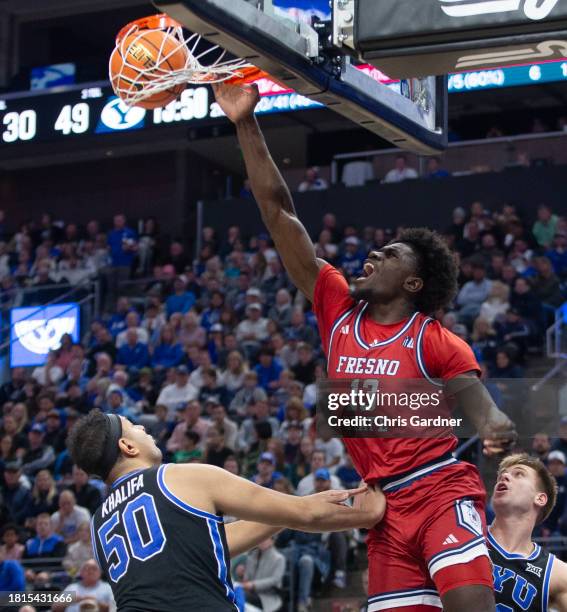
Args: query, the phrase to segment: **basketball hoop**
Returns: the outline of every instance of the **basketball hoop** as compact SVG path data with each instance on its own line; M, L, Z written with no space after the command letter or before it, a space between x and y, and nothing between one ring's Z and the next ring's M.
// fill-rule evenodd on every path
M186 84L208 84L224 82L252 82L268 75L243 59L226 59L227 51L218 46L202 45L202 37L198 34L192 34L186 37L181 24L163 13L134 21L122 28L116 39L116 46L111 56L109 70L111 83L116 94L129 106L134 106L165 92L176 92L176 98ZM153 44L151 56L143 56L143 62L139 61L139 47L144 45L151 37L152 32L158 34L159 45Z

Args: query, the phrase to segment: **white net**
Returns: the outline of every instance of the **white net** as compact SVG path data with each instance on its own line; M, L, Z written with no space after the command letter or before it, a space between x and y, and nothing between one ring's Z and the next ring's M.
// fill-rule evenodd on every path
M134 22L120 33L110 60L110 80L116 94L129 106L133 106L157 94L185 84L216 83L246 76L243 70L255 68L243 59L227 59L227 51L218 46L211 46L203 41L200 35L192 34L186 37L181 26L173 25L166 27L141 27L138 22ZM150 32L161 32L165 34L155 58L147 68L141 68L139 63L133 63L128 58L136 56L135 50L141 40ZM185 58L183 67L173 70L167 62L174 56L178 63L180 56ZM120 70L116 72L116 61L121 65ZM125 74L126 67L131 69Z

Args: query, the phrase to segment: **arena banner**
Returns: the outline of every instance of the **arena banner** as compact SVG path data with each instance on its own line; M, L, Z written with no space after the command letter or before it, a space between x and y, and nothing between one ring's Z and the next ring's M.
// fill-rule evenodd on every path
M392 77L403 78L447 73L493 66L507 66L521 63L551 60L567 57L567 3L559 0L421 0L417 3L413 0L356 0L355 11L354 46L364 60L369 61Z

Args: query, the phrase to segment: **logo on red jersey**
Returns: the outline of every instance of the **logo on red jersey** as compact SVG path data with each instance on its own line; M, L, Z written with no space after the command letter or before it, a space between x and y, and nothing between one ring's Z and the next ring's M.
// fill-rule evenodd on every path
M351 357L341 355L338 360L337 373L352 374L363 374L389 376L396 376L400 365L400 361L396 360L374 358L358 357Z
M412 337L408 336L406 336L402 343L402 346L406 348L410 349L414 348L414 340Z

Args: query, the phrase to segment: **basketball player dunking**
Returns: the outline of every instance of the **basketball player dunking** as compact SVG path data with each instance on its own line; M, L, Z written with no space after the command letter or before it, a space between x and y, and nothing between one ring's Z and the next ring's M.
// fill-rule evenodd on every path
M216 99L227 116L235 123L255 199L285 267L293 283L313 303L328 364L329 379L380 379L373 367L379 361L396 362L394 375L404 379L429 378L442 379L451 395L457 395L461 407L473 421L485 441L485 453L499 453L514 436L513 424L498 410L478 378L479 367L469 347L426 315L448 304L457 290L457 270L451 253L437 235L426 229L405 230L397 240L378 251L371 252L364 266L365 276L355 281L352 291L339 271L315 255L313 244L296 214L291 195L269 153L253 112L259 98L256 87L223 85L215 86ZM358 472L367 483L380 485L388 498L385 519L371 531L368 540L369 572L369 612L394 609L420 611L442 609L451 612L487 612L495 609L491 568L484 539L486 529L484 515L485 492L476 468L451 457L458 440L452 436L441 439L343 439Z
M76 424L70 434L68 445L73 461L87 473L101 476L111 489L107 498L95 513L91 524L93 547L98 562L110 583L119 612L151 612L186 611L213 612L236 611L235 596L230 577L230 556L249 550L284 526L307 531L329 531L371 526L382 517L385 505L383 494L364 487L349 491L331 491L302 498L283 494L262 487L214 466L191 464L161 464L161 452L144 428L116 415L106 415L94 409ZM243 520L225 526L221 515L225 513ZM352 495L359 496L355 508L341 504Z
M535 525L545 520L553 509L557 496L557 484L542 462L537 458L524 454L516 454L506 458L501 462L492 498L495 519L489 530L488 537L489 551L493 564L494 586L498 612L545 612L551 608L563 612L567 612L567 564L557 559L532 541L532 535Z

